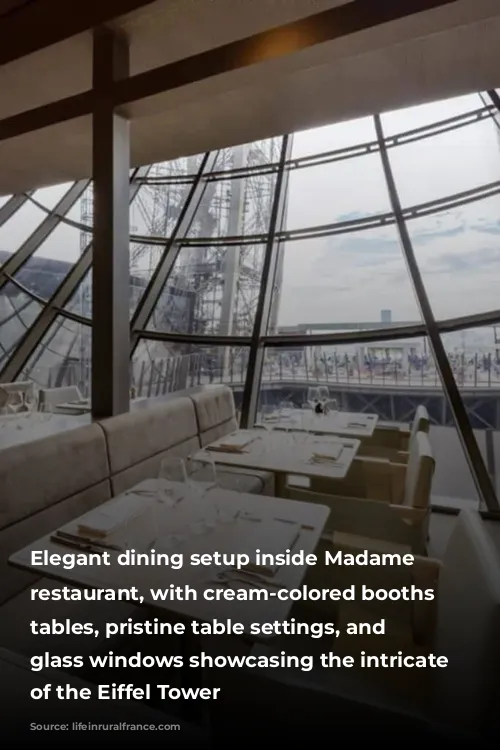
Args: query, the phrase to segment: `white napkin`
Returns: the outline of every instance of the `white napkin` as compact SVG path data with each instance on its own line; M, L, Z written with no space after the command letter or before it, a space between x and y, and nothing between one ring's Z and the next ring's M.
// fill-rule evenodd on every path
M127 523L146 512L151 506L143 496L135 495L124 495L100 508L87 514L78 525L78 529L81 534L103 538L114 532Z
M255 436L247 434L238 434L229 436L216 444L211 446L207 446L206 450L214 451L240 453L243 452L246 447L254 441Z
M316 463L333 463L337 462L341 455L343 450L343 446L341 445L338 446L335 445L327 447L324 451L318 452L314 452L312 455L312 461Z

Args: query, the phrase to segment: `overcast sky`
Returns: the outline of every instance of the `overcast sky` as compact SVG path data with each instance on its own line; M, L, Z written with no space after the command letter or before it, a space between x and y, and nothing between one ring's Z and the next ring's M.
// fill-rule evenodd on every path
M290 242L286 245L283 288L278 324L379 321L381 309L391 309L394 321L418 321L418 313L394 226L318 239ZM500 197L496 196L439 214L410 221L408 225L425 284L437 318L444 318L497 309L500 268ZM491 119L473 125L388 150L402 204L406 208L500 179L500 133ZM289 184L288 229L309 227L391 212L379 154L374 153L349 160L291 171ZM365 119L295 134L292 156L299 157L376 139L373 119ZM385 135L390 135L478 108L483 104L478 94L383 115ZM43 212L31 205L22 208L0 231L0 250L14 252L44 218ZM80 233L75 229L61 224L37 253L37 257L48 257L75 262L80 254ZM50 208L54 206L68 185L38 191L36 198ZM68 215L80 222L80 203ZM132 224L139 221L137 213L132 215Z

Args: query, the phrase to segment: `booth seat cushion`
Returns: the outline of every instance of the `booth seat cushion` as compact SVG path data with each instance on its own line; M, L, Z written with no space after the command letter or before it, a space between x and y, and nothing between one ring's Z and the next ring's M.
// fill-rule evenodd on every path
M8 564L9 557L14 553L25 547L44 535L51 532L111 498L111 493L109 479L98 484L23 520L0 530L0 604L18 593L37 580L38 576L19 569L14 568Z
M99 425L93 424L38 440L10 447L0 451L0 529L18 521L99 484L108 478L109 472L105 439Z
M159 404L152 409L143 409L123 414L101 422L100 424L105 433L108 447L111 476L153 457L158 456L171 448L197 436L197 423L193 403L189 398L179 398Z

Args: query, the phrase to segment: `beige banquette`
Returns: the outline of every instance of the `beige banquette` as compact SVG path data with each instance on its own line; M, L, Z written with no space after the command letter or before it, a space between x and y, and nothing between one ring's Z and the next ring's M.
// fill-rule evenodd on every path
M358 658L353 669L315 669L305 674L295 670L272 670L260 673L264 679L273 681L275 699L279 702L279 685L295 686L306 704L313 705L315 693L330 698L332 711L339 700L366 704L485 737L497 738L500 724L498 706L500 695L500 552L493 543L485 523L476 511L462 511L457 520L442 561L416 557L413 566L372 568L360 567L315 566L309 570L308 585L344 589L353 584L358 587L363 584L373 589L397 589L414 586L435 591L435 601L358 601L326 604L321 612L315 607L315 619L334 623L341 636L318 642L317 650L341 656L359 655L362 650L368 655L396 655L400 650L404 655L424 656L430 653L448 658L447 668L410 669L360 668ZM385 635L345 635L348 623L378 623L385 620ZM312 648L311 642L294 645L291 637L270 647L254 646L255 655L271 654L285 647L289 653L301 653L300 648ZM333 538L330 551L359 552L345 544L345 538L340 534ZM372 551L383 552L375 546Z
M0 450L0 602L3 606L0 622L0 644L26 654L35 646L28 630L16 627L20 617L25 623L34 604L30 600L30 589L38 580L36 576L7 565L10 554L149 477L157 476L163 458L171 456L186 457L216 438L236 429L234 402L231 390L223 385L192 390L192 394L172 398L113 418L38 440ZM274 494L273 477L267 472L236 471L218 471L219 486L243 492ZM129 616L130 607L113 603L102 603L93 609L93 620L115 620ZM70 608L63 603L36 603L36 619L42 622L45 610L52 617L67 617ZM79 639L55 638L59 651L81 647ZM72 603L71 618L84 622L89 617ZM54 583L45 580L42 586L55 587Z

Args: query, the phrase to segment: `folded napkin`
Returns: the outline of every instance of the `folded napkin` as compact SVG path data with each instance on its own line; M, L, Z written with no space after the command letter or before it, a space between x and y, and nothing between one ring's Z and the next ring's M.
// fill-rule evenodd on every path
M144 513L152 506L144 501L144 497L137 495L124 495L100 508L87 514L78 525L78 531L82 534L102 538L107 536Z
M244 435L234 435L224 439L223 441L211 446L207 446L206 449L210 451L216 451L230 453L240 453L245 452L245 449L255 440L255 436L246 434Z
M312 455L312 461L316 463L333 463L337 462L341 455L343 450L343 446L339 445L340 446L332 446L327 449L327 452L314 452Z

